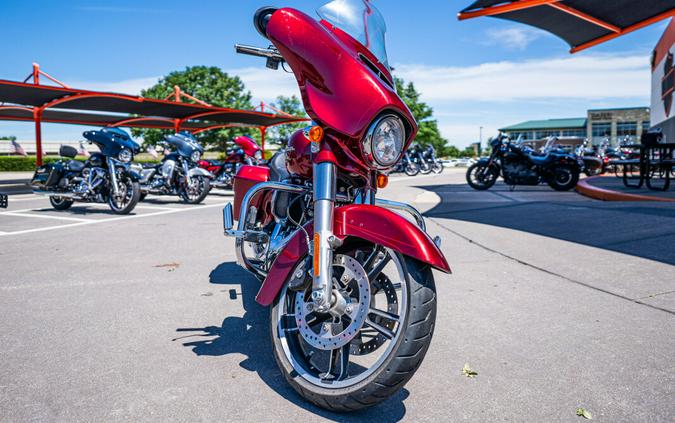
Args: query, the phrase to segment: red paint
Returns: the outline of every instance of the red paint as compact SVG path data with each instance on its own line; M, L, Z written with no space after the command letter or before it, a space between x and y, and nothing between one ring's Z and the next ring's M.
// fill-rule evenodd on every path
M400 215L387 209L370 205L348 205L335 209L334 234L341 239L352 237L360 238L386 247L426 263L443 272L450 273L450 268L443 254L430 237L415 225ZM287 280L291 271L300 258L306 255L308 250L305 235L302 231L297 231L293 237L279 255L272 266L256 297L256 301L262 305L270 305L274 300ZM311 238L313 233L312 224L308 223L306 227Z
M263 149L251 138L247 136L237 136L232 140L243 149L245 154L251 157L255 157L255 153Z
M234 191L234 208L233 213L235 220L239 220L239 213L242 201L244 197L250 188L259 183L269 181L270 173L269 168L260 166L251 166L245 165L240 168L235 176L233 189ZM261 209L260 205L262 204L264 197L259 194L253 198L251 204Z
M341 155L357 161L352 165L367 169L370 165L360 152L360 142L369 126L377 116L386 111L398 114L407 124L407 145L411 142L417 130L417 125L411 113L392 87L384 81L361 59L360 55L367 58L380 70L384 69L366 48L345 33L326 24L322 24L302 12L288 8L276 10L272 16L267 27L267 34L292 69L298 82L305 108L309 116L326 130L325 142L330 144L339 164ZM384 77L391 78L387 70ZM337 150L344 150L340 155Z
M286 166L288 171L293 175L308 179L312 177L311 143L307 137L305 137L303 130L298 130L290 137L286 152Z

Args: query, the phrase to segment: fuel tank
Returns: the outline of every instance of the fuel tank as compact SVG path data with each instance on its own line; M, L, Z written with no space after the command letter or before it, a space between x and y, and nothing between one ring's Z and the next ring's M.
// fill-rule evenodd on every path
M286 166L289 173L295 176L308 179L312 177L311 141L305 136L304 130L297 130L291 137L288 143L286 154Z

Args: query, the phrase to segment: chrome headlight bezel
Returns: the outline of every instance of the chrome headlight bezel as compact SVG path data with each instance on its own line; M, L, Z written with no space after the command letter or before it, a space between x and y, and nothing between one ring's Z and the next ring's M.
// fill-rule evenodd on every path
M369 161L372 166L379 170L388 169L394 166L400 159L402 155L406 140L406 128L402 119L397 114L385 114L376 119L370 126L362 142L362 149L365 159ZM395 142L393 154L389 154L392 158L387 158L383 157L383 151L373 144L377 141L378 131L384 123L395 125L399 132L400 136Z
M201 152L198 150L196 150L191 153L190 158L191 161L195 162L199 161L201 157Z
M118 153L117 159L121 162L124 163L130 163L133 159L133 153L130 149L124 148Z

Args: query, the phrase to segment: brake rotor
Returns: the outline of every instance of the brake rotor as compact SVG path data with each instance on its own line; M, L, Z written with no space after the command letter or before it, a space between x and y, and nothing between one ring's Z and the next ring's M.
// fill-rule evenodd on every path
M381 291L385 294L387 302L387 311L395 315L398 311L398 296L394 285L386 275L381 273L376 279L372 286L372 299L374 302L374 296ZM364 340L364 333L361 332L352 342L350 346L350 354L355 355L366 355L376 350L386 342L387 338L382 334L377 331L376 335L367 340ZM393 331L395 324L393 321L374 315L372 321Z
M295 319L299 332L305 341L313 347L322 350L333 350L341 347L352 341L362 327L368 314L371 296L370 286L367 274L359 262L350 256L342 255L335 255L333 265L334 275L340 275L339 269L343 270L338 282L334 280L334 289L333 294L338 298L332 310L328 314L320 315L314 312L314 303L310 300L306 300L306 292L297 292L295 299Z

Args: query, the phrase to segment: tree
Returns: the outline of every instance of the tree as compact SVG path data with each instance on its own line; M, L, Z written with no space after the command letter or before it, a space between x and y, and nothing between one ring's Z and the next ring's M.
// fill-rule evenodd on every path
M193 66L181 71L175 71L170 73L153 86L140 92L143 97L159 99L164 99L170 96L174 91L174 86L180 87L181 91L198 99L214 106L225 107L237 109L252 109L251 93L245 89L244 84L238 76L230 76L217 67ZM205 131L197 137L204 144L215 146L219 149L224 150L228 141L235 135L244 134L258 136L258 130L233 128ZM153 145L162 140L164 134L172 132L154 129L132 129L133 136L143 136L145 144Z
M455 158L456 158L460 157L461 153L459 149L456 146L452 145L448 145L445 149L445 154L450 157Z
M0 140L3 140L16 141L16 136L11 135L9 136L0 136Z
M417 122L419 129L415 141L421 144L431 144L435 149L439 156L448 154L447 140L442 137L438 128L437 120L433 119L433 109L425 103L420 100L420 94L415 88L412 82L405 83L403 79L399 78L395 78L396 89L399 95L411 111Z
M294 95L290 97L280 95L276 99L272 106L279 110L280 110L293 116L307 117L307 115L301 101ZM268 132L271 140L278 140L281 144L285 144L292 134L299 129L307 126L307 122L301 122L289 124L281 125L269 128Z

